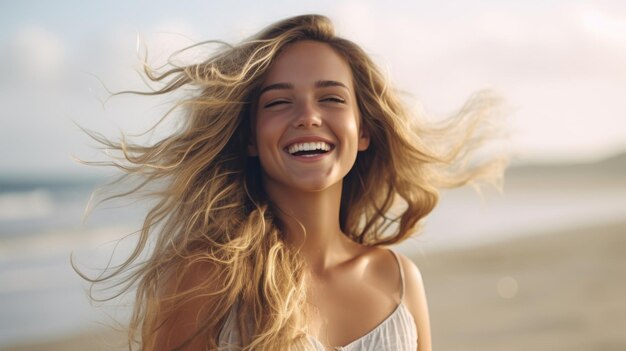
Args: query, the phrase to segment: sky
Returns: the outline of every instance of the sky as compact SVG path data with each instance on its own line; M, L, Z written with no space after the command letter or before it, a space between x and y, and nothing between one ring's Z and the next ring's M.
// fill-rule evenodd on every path
M276 20L303 13L319 13L329 16L336 24L338 33L360 44L388 74L396 87L409 93L415 106L433 118L443 118L457 111L473 92L491 88L505 99L509 110L505 123L511 140L499 146L511 150L517 162L588 162L626 151L626 2L620 1L353 1L154 1L0 1L0 175L31 174L43 176L50 174L87 174L86 167L72 161L72 157L103 160L102 152L75 124L117 139L121 133L139 134L155 123L167 109L174 97L148 98L124 96L101 103L107 97L103 84L111 90L140 89L144 86L137 71L141 63L141 53L148 49L148 63L158 66L165 63L171 52L199 41L214 39L237 42ZM157 138L174 125L165 123L151 138ZM193 52L180 60L197 60L204 52Z

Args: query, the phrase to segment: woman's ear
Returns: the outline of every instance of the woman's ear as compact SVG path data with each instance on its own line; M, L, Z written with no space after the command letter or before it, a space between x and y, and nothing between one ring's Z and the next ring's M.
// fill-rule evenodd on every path
M257 149L255 140L251 137L247 145L247 155L251 157L255 157L258 156L258 149Z
M370 135L366 127L362 125L361 124L360 131L360 132L358 144L358 151L364 151L368 149L370 142Z

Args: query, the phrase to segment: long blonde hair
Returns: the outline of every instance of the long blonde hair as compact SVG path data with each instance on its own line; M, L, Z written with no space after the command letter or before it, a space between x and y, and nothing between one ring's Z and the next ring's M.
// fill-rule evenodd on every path
M130 342L138 335L143 348L148 348L162 321L158 321L159 309L166 305L173 310L197 296L203 286L183 287L179 279L176 293L165 296L158 292L165 278L172 275L183 276L195 263L209 262L216 267L219 286L216 302L206 306L195 335L219 329L235 302L240 301L238 320L244 339L243 350L307 349L306 329L307 319L301 307L306 301L306 283L303 259L282 240L281 228L261 185L259 159L245 155L250 133L250 119L255 115L255 103L264 74L287 44L302 40L325 42L344 58L351 68L362 122L372 138L369 148L358 155L355 165L344 179L340 213L340 227L353 241L368 246L387 245L401 242L417 232L420 221L437 205L439 188L460 186L484 177L501 175L506 162L493 158L475 165L470 162L473 153L490 133L485 129L497 101L485 92L475 94L455 116L436 125L427 124L406 108L386 78L361 48L349 40L336 36L331 20L321 15L304 15L283 20L268 27L253 37L233 46L227 45L203 62L156 72L146 65L143 70L150 80L164 85L155 91L140 94L157 95L193 89L176 107L185 110L182 127L153 145L141 145L122 140L116 143L94 132L84 131L110 151L117 151L119 156L109 163L84 162L88 164L115 166L124 172L119 180L132 179L141 181L133 190L119 195L138 193L148 185L159 185L148 193L159 200L145 217L135 249L125 262L97 279L84 278L96 283L122 278L126 291L136 287L136 298L129 330ZM206 335L206 348L217 349L217 335ZM401 203L397 216L389 216L392 205ZM148 259L139 259L147 250ZM201 282L209 286L216 281Z

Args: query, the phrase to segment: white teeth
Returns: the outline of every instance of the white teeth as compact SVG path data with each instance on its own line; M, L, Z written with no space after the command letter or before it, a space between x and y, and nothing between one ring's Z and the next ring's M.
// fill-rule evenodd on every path
M331 145L325 142L307 142L305 143L298 143L290 145L287 149L290 154L293 154L299 151L304 151L319 150L328 151L331 149Z

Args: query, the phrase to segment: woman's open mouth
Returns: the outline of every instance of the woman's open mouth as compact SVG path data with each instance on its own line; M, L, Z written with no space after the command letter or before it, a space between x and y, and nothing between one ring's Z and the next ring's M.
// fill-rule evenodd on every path
M316 142L309 142L295 143L285 148L285 151L292 156L300 158L311 158L320 157L332 151L336 147L329 143L321 141Z

